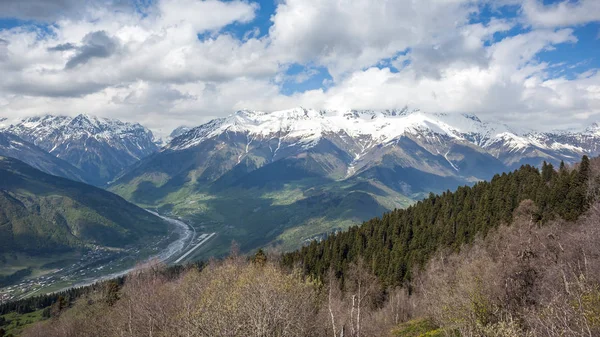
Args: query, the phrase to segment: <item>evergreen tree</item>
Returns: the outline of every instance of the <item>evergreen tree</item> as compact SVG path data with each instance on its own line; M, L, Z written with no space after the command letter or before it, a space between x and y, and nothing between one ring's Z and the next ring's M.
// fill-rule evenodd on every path
M532 215L534 221L546 222L557 215L568 220L574 220L586 210L589 202L586 198L590 171L589 159L585 156L578 168L570 171L561 163L559 173L555 172L553 166L547 163L542 165L542 172L530 165L525 165L513 172L494 176L490 182L480 182L472 186L459 187L455 192L445 192L440 195L431 195L406 209L398 209L343 232L332 235L322 242L312 242L298 251L284 254L282 264L292 267L300 263L306 273L322 279L330 267L342 281L349 265L361 258L369 262L369 266L385 285L401 285L410 278L411 271L416 267L424 265L435 252L442 248L459 249L462 245L471 243L477 235L484 235L501 224L511 223L515 211L522 200L531 199L536 205L537 212Z
M555 171L553 165L544 161L542 167L542 175L543 181L547 183L551 181L553 178L555 174Z

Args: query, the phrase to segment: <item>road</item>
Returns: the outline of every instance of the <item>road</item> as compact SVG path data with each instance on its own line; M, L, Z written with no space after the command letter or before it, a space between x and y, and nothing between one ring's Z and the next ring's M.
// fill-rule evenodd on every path
M212 233L210 234L203 234L199 237L200 241L198 244L197 244L178 259L175 261L175 265L176 264L180 262L193 252L202 245L215 235L217 233Z

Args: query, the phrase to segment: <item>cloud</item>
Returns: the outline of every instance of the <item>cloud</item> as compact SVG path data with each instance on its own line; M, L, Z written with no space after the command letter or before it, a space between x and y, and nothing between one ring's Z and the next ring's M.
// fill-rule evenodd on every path
M420 69L410 66L397 73L385 69L372 68L355 72L345 80L321 95L326 108L338 109L359 108L386 108L406 105L428 111L457 112L474 112L485 119L500 119L511 124L520 124L536 120L535 126L547 129L556 128L557 123L580 123L572 115L563 113L567 110L587 116L594 112L598 115L600 106L596 89L589 85L600 78L596 74L589 78L578 80L568 80L564 78L548 78L549 65L536 60L536 55L550 46L559 44L577 42L571 29L535 31L507 38L484 49L488 59L488 64L485 68L473 61L469 66L462 64L452 64L444 68L440 76L432 77L419 76Z
M9 43L9 41L0 38L0 61L3 61L7 59L8 57L8 49L7 47Z
M157 10L160 14L160 24L169 27L180 25L190 26L194 31L198 32L219 29L228 24L235 22L245 23L254 19L256 10L259 8L258 4L239 1L231 1L227 2L214 0L206 0L202 1L192 0L164 0L159 1Z
M436 36L451 32L468 23L468 14L475 10L471 1L436 1L432 0L412 1L371 1L367 0L345 1L288 0L279 4L275 14L272 18L273 24L269 32L274 47L290 61L302 63L313 62L318 65L327 67L334 78L339 78L351 71L375 65L381 59L393 57L398 52L419 44L425 43Z
M72 50L76 49L76 47L74 44L70 43L62 43L64 44L59 44L53 47L50 47L46 49L49 51L60 51L58 52Z
M534 26L547 27L560 27L584 24L590 22L595 22L600 21L600 1L594 0L581 0L574 2L565 0L554 4L544 5L540 0L525 0L522 7L522 11L528 22Z
M2 0L0 3L0 18L15 18L23 20L31 20L45 22L52 22L61 18L72 18L85 16L91 8L103 8L112 7L116 9L121 9L127 7L132 8L126 1L114 0L99 0L95 1L87 0Z
M502 20L493 19L485 25L480 23L465 25L459 29L445 34L439 34L436 38L414 45L408 53L395 59L393 63L398 69L404 69L407 65L419 76L424 76L436 78L441 78L443 71L449 67L456 68L468 68L474 66L485 68L489 66L490 59L484 44L490 41L493 35L498 32L506 31L512 28L515 24Z
M567 78L559 74L571 65L539 61L540 53L562 45L579 43L571 26L595 20L594 1L582 1L548 5L528 0L477 1L473 0L372 1L362 0L281 0L267 22L256 22L265 15L257 3L247 0L219 1L215 0L93 1L25 1L33 7L19 10L13 1L0 2L0 9L13 9L3 15L46 21L49 25L25 25L0 31L0 115L10 117L47 113L77 114L83 112L141 122L165 134L178 125L198 124L242 108L272 110L288 108L299 105L317 108L393 108L407 105L429 111L470 112L486 118L524 124L532 121L544 128L554 128L559 123L580 125L600 116L600 76L594 71ZM290 88L326 72L334 78L320 88L286 95ZM518 9L516 18L497 17L501 11L483 15L485 5L500 8L506 3Z
M92 59L97 58L106 58L112 55L116 51L118 44L116 40L108 36L105 31L96 31L98 32L93 32L86 35L83 40L83 45L77 49L77 53L67 62L65 68L70 69L86 63ZM61 44L60 46L65 46L65 44Z
M0 80L0 87L14 94L58 97L77 97L101 90L109 86L122 86L140 80L166 84L200 81L224 81L241 76L267 77L279 72L279 65L275 59L264 54L267 42L252 38L243 42L225 33L200 42L197 35L205 30L218 30L227 25L252 19L257 5L239 1L220 2L216 1L164 0L144 9L145 13L121 11L115 11L112 7L96 10L93 20L86 18L61 19L46 32L36 26L22 27L0 31L0 37L13 42L3 55L7 55L0 67L7 76ZM175 21L173 11L186 7L193 12L193 24L185 20Z

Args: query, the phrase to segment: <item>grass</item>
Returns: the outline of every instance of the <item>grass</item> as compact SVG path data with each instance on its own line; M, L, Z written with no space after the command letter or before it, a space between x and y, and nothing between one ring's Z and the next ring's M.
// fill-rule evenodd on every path
M10 254L1 254L0 259L4 262L0 264L0 275L8 275L13 273L18 270L25 268L32 268L32 272L31 277L35 277L43 275L53 270L67 266L79 260L81 253L77 252L71 252L67 253L41 256L32 256L20 253Z
M42 314L44 309L25 314L20 314L13 312L0 316L5 320L5 324L0 327L5 330L5 335L10 335L17 336L27 327L34 323L41 321L45 319Z
M111 190L135 202L141 207L154 209L167 216L182 218L187 223L195 227L198 233L218 232L218 236L208 248L199 250L198 257L220 256L227 253L233 240L239 243L243 251L250 251L257 248L271 246L287 251L298 248L304 244L306 240L324 236L333 231L342 230L390 210L406 207L414 201L380 184L367 181L334 181L324 182L322 178L312 177L285 181L280 185L256 184L251 187L230 187L213 192L209 187L188 182L175 189L166 188L161 191L151 188L140 198L135 198L136 190L143 184L138 176L128 184L113 186ZM152 180L148 182L156 187L165 181Z

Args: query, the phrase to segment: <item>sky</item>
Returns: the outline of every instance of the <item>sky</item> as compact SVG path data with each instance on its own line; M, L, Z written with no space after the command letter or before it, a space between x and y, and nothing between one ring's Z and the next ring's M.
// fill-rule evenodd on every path
M195 126L241 109L272 111L300 106L318 109L386 109L407 107L431 112L466 113L516 126L544 130L584 127L600 119L600 0L418 0L226 0L0 0L0 116L12 119L45 114L75 115L83 113L141 123L162 136L180 125Z

